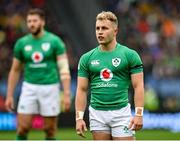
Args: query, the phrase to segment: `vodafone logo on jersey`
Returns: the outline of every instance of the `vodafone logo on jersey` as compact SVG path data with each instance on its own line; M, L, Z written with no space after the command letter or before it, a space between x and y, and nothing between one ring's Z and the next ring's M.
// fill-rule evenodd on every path
M34 63L38 63L42 61L43 59L43 54L42 53L37 51L38 52L34 52L32 55L32 59Z
M111 80L113 78L113 74L110 69L106 68L105 68L101 70L100 75L101 80L106 81L106 82Z

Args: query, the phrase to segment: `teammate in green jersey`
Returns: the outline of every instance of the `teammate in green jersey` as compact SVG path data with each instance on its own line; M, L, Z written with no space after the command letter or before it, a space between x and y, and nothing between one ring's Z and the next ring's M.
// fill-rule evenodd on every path
M57 116L60 111L60 100L59 93L60 95L59 82L61 78L64 94L64 99L63 103L66 111L70 109L71 102L70 95L70 75L69 66L64 43L59 37L51 33L44 30L45 22L45 17L44 12L40 9L34 9L30 10L27 15L27 26L30 32L31 33L19 39L16 43L14 50L14 56L12 66L9 74L8 81L8 85L7 96L5 104L7 109L10 111L14 108L13 100L13 96L14 90L19 79L22 69L24 69L24 80L21 93L20 98L18 105L17 128L17 139L22 140L27 139L27 134L31 127L32 118L34 114L40 114L44 119L44 130L46 135L46 139L55 139L55 137L57 126Z
M96 35L99 45L99 46L95 48L81 56L78 67L78 80L76 96L75 104L76 112L76 130L78 135L84 136L84 133L87 129L83 117L87 101L87 96L88 86L90 86L91 94L90 104L89 109L90 129L92 133L94 140L133 140L135 131L141 129L143 124L144 91L143 74L143 67L142 62L137 52L125 46L121 45L117 43L116 38L118 30L118 21L116 16L111 12L102 12L97 15L96 20ZM135 114L135 116L131 118L131 112L130 105L128 102L128 89L131 82L134 89Z

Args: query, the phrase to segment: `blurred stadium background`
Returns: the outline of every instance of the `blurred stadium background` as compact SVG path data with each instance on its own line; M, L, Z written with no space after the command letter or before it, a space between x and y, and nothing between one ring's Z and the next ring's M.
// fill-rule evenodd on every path
M72 78L71 93L72 91L72 107L70 113L61 113L59 116L58 128L59 127L58 139L80 139L74 132L75 125L74 118L74 100L76 85L77 64L80 56L84 53L95 47L97 43L95 36L95 18L98 12L110 10L115 13L119 20L119 34L117 39L120 43L128 46L138 51L141 56L144 63L145 81L145 105L144 126L144 130L137 133L137 139L179 139L180 141L180 13L180 0L22 0L0 0L0 139L15 139L16 119L16 113L9 113L5 110L4 103L6 95L7 83L7 78L12 59L13 46L17 38L22 36L27 33L25 18L27 10L33 7L38 7L45 10L47 17L47 22L46 29L57 34L63 39L66 44L69 58ZM41 129L43 125L43 121L41 117L37 115L34 119L32 125L35 130ZM43 139L43 132L32 131L30 135L30 139ZM17 105L20 92L21 83L23 78L21 78L14 95L16 105ZM129 93L130 101L133 106L133 91L130 89ZM88 123L88 114L86 111L85 119ZM90 133L87 133L87 139L91 139Z

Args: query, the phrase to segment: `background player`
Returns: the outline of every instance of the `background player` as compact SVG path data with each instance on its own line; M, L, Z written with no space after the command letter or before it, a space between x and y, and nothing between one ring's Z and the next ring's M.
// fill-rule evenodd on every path
M143 120L144 93L143 74L143 67L142 62L137 52L122 45L116 42L116 38L118 30L118 21L116 16L111 12L102 12L97 15L96 20L96 35L98 42L100 45L94 49L86 53L80 58L78 70L78 81L75 104L76 108L76 128L77 132L80 136L84 136L84 133L87 129L83 117L87 101L87 97L88 85L90 85L91 91L91 97L89 109L90 127L94 140L133 140L134 130L139 130L142 128ZM135 109L136 113L130 122L131 116L131 112L130 105L128 102L128 89L131 81L133 86L135 95L134 94Z
M12 66L9 74L7 96L5 104L7 109L10 111L14 108L13 97L14 90L19 79L22 69L24 69L24 81L22 86L22 90L19 101L18 106L18 110L17 139L21 139L23 140L27 139L27 134L31 127L32 118L34 114L39 114L43 116L44 120L44 130L46 134L46 139L55 139L56 128L57 124L57 116L60 112L59 81L59 74L61 79L64 92L64 106L66 111L69 111L71 102L70 97L70 74L67 56L64 43L59 37L45 30L44 31L45 21L45 16L44 12L40 9L31 9L27 15L27 26L30 32L31 33L19 39L16 43L14 50L14 56Z

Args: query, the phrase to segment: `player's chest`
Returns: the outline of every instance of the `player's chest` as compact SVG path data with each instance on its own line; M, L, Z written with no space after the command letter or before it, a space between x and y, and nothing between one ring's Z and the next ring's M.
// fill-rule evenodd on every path
M45 59L49 59L48 58L53 56L53 48L51 44L52 43L47 42L44 42L40 43L30 43L25 45L22 52L23 54L24 59L27 60L33 60L31 61L38 63L36 62L40 62Z
M128 69L128 62L126 58L122 55L118 55L114 54L116 55L101 55L98 57L92 57L90 61L89 62L89 69L91 72L98 73L105 69L107 69L113 72L124 71L122 70Z

